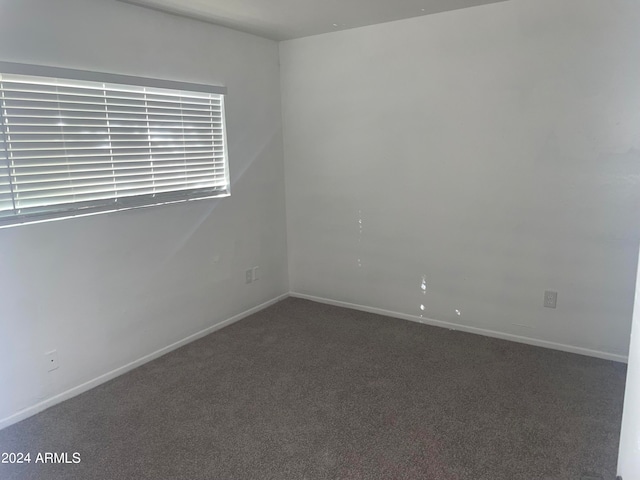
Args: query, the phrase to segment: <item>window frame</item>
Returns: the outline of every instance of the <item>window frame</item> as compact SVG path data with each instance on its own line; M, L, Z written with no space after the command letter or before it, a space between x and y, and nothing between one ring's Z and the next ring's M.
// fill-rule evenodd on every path
M223 147L225 188L221 190L217 187L172 191L155 194L153 196L145 195L125 197L111 197L106 199L58 204L55 209L50 208L21 214L16 213L0 217L0 228L4 227L64 218L133 209L203 199L220 198L230 196L230 175L229 170L226 116L225 112L227 87L186 82L108 73L0 61L0 73L9 74L95 82L133 86L216 94L221 96L221 114ZM8 147L8 136L4 125L0 120L0 137L3 141L7 162L7 168L11 169ZM11 182L11 171L8 176ZM6 168L0 163L0 168Z

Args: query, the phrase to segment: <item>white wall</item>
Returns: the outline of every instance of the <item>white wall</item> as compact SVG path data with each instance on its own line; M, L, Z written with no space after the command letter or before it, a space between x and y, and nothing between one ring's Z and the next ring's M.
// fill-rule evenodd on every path
M0 425L17 412L132 361L288 291L286 255L286 236L278 57L277 43L241 33L108 0L0 0L0 60L58 66L228 86L227 115L232 197L194 202L10 228L0 230ZM43 352L58 349L60 369L46 374ZM262 278L252 285L245 285L244 269L259 264Z
M618 475L627 480L640 478L640 271L639 269L636 284L636 290L630 346L625 392L624 409L620 440L618 468Z
M506 2L280 43L290 281L291 291L486 330L509 338L528 337L532 342L617 359L627 356L640 226L640 3L634 0L511 0ZM544 289L559 291L558 307L554 310L542 307ZM424 275L427 293L420 290Z

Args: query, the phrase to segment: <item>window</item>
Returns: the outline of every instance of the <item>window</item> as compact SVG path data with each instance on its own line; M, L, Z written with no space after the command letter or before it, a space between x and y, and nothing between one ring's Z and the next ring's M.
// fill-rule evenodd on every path
M229 195L229 182L224 111L224 88L141 78L0 62L0 224L11 224L102 211L109 211L178 201Z

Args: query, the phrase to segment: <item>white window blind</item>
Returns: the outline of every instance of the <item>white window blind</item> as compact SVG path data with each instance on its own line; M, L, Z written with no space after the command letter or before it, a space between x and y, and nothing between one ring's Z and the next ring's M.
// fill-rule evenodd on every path
M17 68L0 63L0 120L2 124L0 139L0 223L13 223L41 217L74 215L78 213L125 208L197 198L226 195L229 189L224 114L224 94L208 91L188 90L189 84L151 80L58 69L45 69L52 73L67 73L76 78L69 78L5 72ZM144 84L177 84L181 89L161 88ZM109 80L125 80L135 84L93 80L102 77ZM201 90L220 88L193 85Z

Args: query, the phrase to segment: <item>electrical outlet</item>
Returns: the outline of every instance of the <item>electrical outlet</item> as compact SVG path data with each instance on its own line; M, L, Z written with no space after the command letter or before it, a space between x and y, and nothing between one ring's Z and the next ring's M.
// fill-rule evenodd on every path
M558 293L554 291L545 291L544 296L544 307L549 308L554 308L555 310L557 303L557 297Z
M252 268L252 281L257 281L259 278L259 268L260 267L256 266Z
M246 284L248 284L252 283L253 279L253 269L247 269L245 273Z
M59 368L57 350L55 350L45 353L46 365L48 373L49 372L53 371Z

